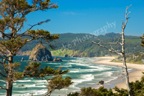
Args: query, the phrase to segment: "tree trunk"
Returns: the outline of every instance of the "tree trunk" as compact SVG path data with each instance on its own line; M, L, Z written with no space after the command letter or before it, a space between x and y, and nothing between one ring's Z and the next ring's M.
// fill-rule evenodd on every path
M129 75L127 66L126 62L125 49L125 37L124 30L122 30L122 54L123 60L123 64L125 71L124 69L125 73L125 78L128 91L128 95L131 96L132 96L131 91L130 85L129 82Z
M45 96L50 96L53 90L51 89L49 89L46 94Z
M13 84L13 71L12 67L13 61L13 56L11 54L8 58L8 74L6 86L6 96L12 96L12 92Z
M12 93L13 83L10 79L9 81L8 79L7 83L6 87L7 85L6 96L12 96Z

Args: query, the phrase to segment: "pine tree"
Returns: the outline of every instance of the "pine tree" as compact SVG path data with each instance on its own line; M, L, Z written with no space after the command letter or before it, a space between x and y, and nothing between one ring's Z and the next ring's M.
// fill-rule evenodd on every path
M58 35L51 35L50 32L41 29L37 30L33 30L34 27L40 25L49 21L49 19L42 21L39 22L30 26L26 31L22 32L23 31L22 29L24 26L27 19L27 15L34 12L39 11L43 11L54 8L58 8L56 7L58 6L50 2L50 0L0 0L0 29L1 37L2 37L0 41L0 61L1 59L0 66L1 70L0 71L0 79L4 79L6 83L6 89L4 86L0 86L0 90L5 89L6 91L6 96L12 96L13 82L19 79L21 79L25 77L35 77L42 78L46 76L54 75L54 78L58 78L62 81L56 82L54 82L60 84L59 83L64 81L68 83L64 85L60 85L58 86L62 86L58 89L69 86L71 84L71 80L70 78L66 78L64 79L60 76L63 74L67 72L68 71L63 71L59 69L55 70L49 67L46 67L42 69L40 69L40 64L35 62L30 63L23 71L20 72L16 69L20 67L20 63L16 63L14 60L14 55L15 57L17 53L24 45L33 40L39 39L43 39L46 41L50 41L56 39L58 39ZM50 87L53 87L53 90L58 88L57 87L56 84ZM51 79L54 80L56 79Z

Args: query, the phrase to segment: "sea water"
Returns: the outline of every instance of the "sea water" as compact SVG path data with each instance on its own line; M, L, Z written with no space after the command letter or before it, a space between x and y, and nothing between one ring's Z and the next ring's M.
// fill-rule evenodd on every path
M61 67L63 71L64 70L69 70L69 72L63 76L70 76L72 79L73 84L66 88L59 90L55 90L52 94L52 96L66 96L67 93L78 91L81 89L79 88L88 87L94 87L98 86L98 82L101 80L105 81L105 83L107 83L115 79L120 75L122 70L120 67L112 66L101 65L99 64L94 64L94 62L96 58L90 58L86 57L80 58L67 57L63 58L61 57L63 61L64 62L41 62L41 66L43 67L45 66L49 66L56 69ZM47 82L46 80L31 78L23 78L25 79L15 81L13 84L14 85L13 90L13 96L33 96L31 95L38 96L42 96L47 90ZM26 66L28 61L27 62L28 57L22 57L24 58L24 61L19 60L22 58L21 56L17 56L15 59L15 61L17 61L21 62L21 66L20 70L21 70ZM0 89L0 96L5 96L5 91ZM0 80L0 85L5 86L6 86L3 80Z

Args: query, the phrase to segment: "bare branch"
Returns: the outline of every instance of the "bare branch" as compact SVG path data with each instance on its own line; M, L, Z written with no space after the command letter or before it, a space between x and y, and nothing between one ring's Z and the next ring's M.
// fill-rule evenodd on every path
M34 27L40 25L44 23L46 23L50 21L50 19L49 19L42 21L35 24L34 25L30 25L30 28L29 28L23 33L17 36L22 36L26 34L26 32L27 32L33 28Z
M21 23L19 28L17 30L18 33L22 28L23 26L23 23Z
M133 5L130 5L126 7L125 16L125 22L122 23L122 33L124 31L127 25L129 19L129 15L131 12L130 13L129 8Z
M98 43L94 41L91 42L94 43L101 47L106 49L110 52L117 54L121 56L122 54L118 51L112 48L108 48L102 44L100 43L102 42L98 42Z
M120 45L121 45L121 38L119 38L115 43L115 44Z
M3 40L5 37L10 38L9 34L7 34L2 31L0 31L0 32L1 33Z
M129 18L128 17L131 12L127 10L129 10L129 9L132 5L132 4L126 7L125 15L125 18Z

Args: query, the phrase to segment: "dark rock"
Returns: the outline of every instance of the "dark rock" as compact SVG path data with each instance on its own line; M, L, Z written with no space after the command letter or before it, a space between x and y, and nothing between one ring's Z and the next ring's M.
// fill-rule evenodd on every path
M104 85L104 81L102 80L98 82L100 83L98 84Z
M75 55L72 57L79 57L81 56Z
M29 57L30 60L39 61L53 61L53 59L50 51L44 46L40 43L41 44L36 45L31 52L30 56Z
M62 59L60 58L54 58L54 60L52 61L57 62L62 62Z
M65 54L65 57L69 57L69 55L67 54Z

